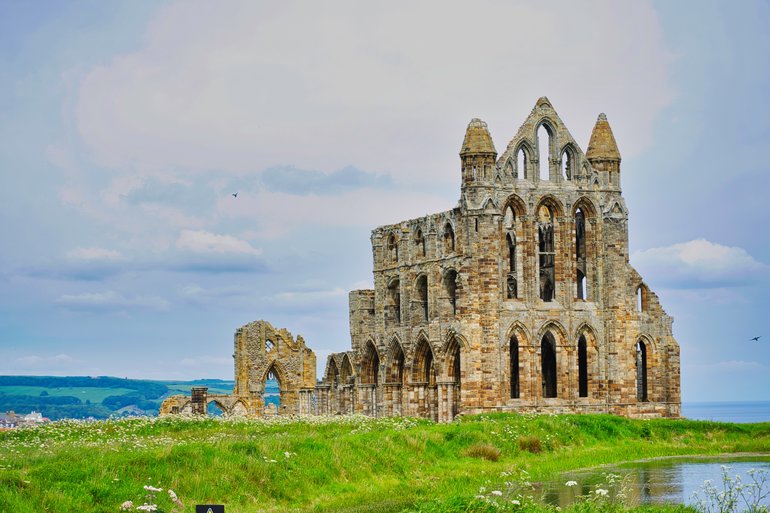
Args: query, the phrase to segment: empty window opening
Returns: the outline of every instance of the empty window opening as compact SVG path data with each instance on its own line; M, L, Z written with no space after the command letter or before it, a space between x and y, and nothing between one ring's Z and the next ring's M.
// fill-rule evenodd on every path
M576 273L577 299L586 299L586 283L587 265L586 246L585 215L581 208L577 208L575 214L575 241Z
M546 398L553 398L557 397L556 350L556 345L553 336L550 332L544 335L541 342L541 361L542 383L542 395Z
M636 373L637 395L637 401L648 401L647 386L647 349L645 343L640 340L636 345Z
M479 222L477 217L475 220L475 232L478 232L479 228Z
M451 315L455 315L457 312L457 271L451 270L446 273L445 278L445 284L446 288L447 296L449 303Z
M417 300L420 316L420 321L428 321L428 290L427 277L424 275L418 278L416 283L417 295Z
M446 223L444 231L444 247L445 253L451 253L455 251L455 236L454 231L450 223Z
M527 157L526 153L522 147L517 153L517 159L516 174L515 178L522 179L527 178Z
M578 373L579 397L588 397L588 372L587 349L587 345L585 337L582 334L578 342Z
M273 342L269 339L266 339L265 344L265 352L267 353L271 352L274 348L275 347Z
M549 302L554 300L555 272L554 226L554 218L553 213L548 206L542 205L538 210L538 241L539 263L540 297L543 301Z
M513 336L510 340L510 344L509 348L510 354L510 397L514 399L520 398L520 381L519 358L519 345L517 337Z
M417 248L417 255L420 257L426 257L426 243L425 238L421 229L418 229L416 234L415 241Z
M393 320L397 323L401 323L401 307L400 284L400 280L393 280L388 287L390 299L390 304L391 316Z
M569 180L573 180L573 155L569 149L565 149L561 156L560 164L561 168L561 175L563 179Z
M514 173L514 168L512 163L510 159L508 161L505 168L505 175L513 177L515 172Z
M266 380L264 386L264 392L263 396L264 400L265 413L270 414L278 414L281 410L281 401L280 392L281 384L277 373L274 367L271 367L266 376Z
M219 403L215 401L212 401L207 404L207 415L216 417L223 416L225 412Z
M648 291L645 285L641 283L636 291L636 307L638 312L643 312L647 311L648 307Z
M539 177L541 181L548 181L550 177L550 151L552 142L552 138L548 128L543 124L538 129L537 133L539 168Z
M517 279L512 275L508 275L507 279L507 283L506 287L507 287L506 295L508 299L516 299L518 296L518 288Z
M390 235L388 239L388 244L387 246L389 258L391 262L398 262L398 245L396 239L394 235Z

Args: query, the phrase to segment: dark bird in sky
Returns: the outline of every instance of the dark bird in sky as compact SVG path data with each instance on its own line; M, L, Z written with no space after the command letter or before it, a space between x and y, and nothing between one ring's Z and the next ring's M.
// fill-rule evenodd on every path
M230 194L235 198L237 198L238 192L234 193Z
M749 340L753 341L757 341L762 337L760 336L756 336L758 337L754 337Z

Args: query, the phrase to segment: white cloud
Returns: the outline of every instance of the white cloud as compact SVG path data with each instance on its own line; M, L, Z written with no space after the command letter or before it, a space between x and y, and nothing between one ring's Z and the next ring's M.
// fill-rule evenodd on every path
M327 3L283 2L273 5L246 1L227 3L227 8L202 1L177 1L161 8L146 30L143 46L86 72L77 91L75 114L78 131L100 165L129 172L166 173L174 169L205 171L213 169L244 173L282 163L329 171L350 164L377 172L386 171L405 181L451 180L457 175L457 155L466 122L478 114L489 122L499 151L503 148L540 95L548 95L584 146L599 111L607 111L624 156L632 155L650 143L654 119L673 98L668 72L673 59L666 49L659 20L650 2L617 3L605 0L576 3L566 0L544 3L475 2L470 9L465 1L362 4L349 0Z
M121 254L119 251L98 247L80 247L72 250L66 253L67 257L74 260L83 260L87 261L102 260L116 260L121 258Z
M765 275L768 266L756 260L741 247L726 246L703 239L695 239L687 242L635 252L631 257L632 262L649 281L661 283L672 288L723 288L751 283Z
M62 295L54 302L63 307L72 310L95 311L123 311L137 309L164 311L168 309L169 305L166 300L158 297L152 297L138 296L130 298L113 291L107 291L105 292L94 292L70 295Z
M253 247L248 242L229 235L222 235L200 230L182 230L176 243L176 248L197 253L205 253L203 254L217 253L221 254L225 253L258 256L262 254L262 250Z

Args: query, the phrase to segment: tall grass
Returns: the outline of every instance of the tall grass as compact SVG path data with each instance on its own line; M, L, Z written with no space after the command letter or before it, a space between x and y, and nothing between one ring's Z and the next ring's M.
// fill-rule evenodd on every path
M91 423L61 422L37 428L0 433L0 512L115 512L125 500L139 500L144 485L174 490L192 512L196 503L226 503L228 512L327 511L434 511L433 507L465 507L464 511L484 511L469 503L481 487L504 481L502 474L527 471L533 480L543 480L565 470L663 455L770 450L770 423L743 425L677 420L634 420L604 415L539 416L507 414L472 416L447 425L402 418L378 419L356 416L246 421L206 418L125 419ZM527 437L538 440L540 454L520 442Z

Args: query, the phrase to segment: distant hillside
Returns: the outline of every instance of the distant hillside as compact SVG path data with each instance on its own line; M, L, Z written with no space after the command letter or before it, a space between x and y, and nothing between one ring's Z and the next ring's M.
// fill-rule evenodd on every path
M233 381L214 379L202 379L190 381L170 381L138 380L105 376L94 377L12 376L0 376L0 412L13 411L20 413L39 412L52 420L67 418L89 418L104 419L114 415L132 413L137 414L156 415L164 398L176 394L189 394L192 386L208 386L211 393L231 393L234 385Z

